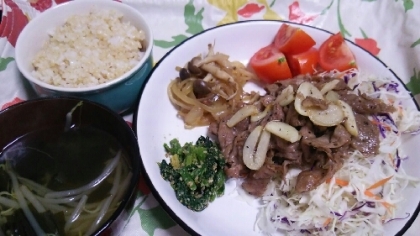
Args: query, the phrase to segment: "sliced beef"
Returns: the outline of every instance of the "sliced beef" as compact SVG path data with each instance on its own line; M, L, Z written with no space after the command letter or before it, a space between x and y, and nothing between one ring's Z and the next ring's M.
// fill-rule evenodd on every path
M295 188L297 193L307 192L314 189L331 177L339 170L350 153L357 150L366 155L373 155L378 153L379 143L379 129L369 120L368 115L391 112L395 109L385 104L381 100L368 97L364 94L358 95L353 94L343 80L338 80L338 83L333 90L339 94L341 99L349 104L354 111L359 133L357 137L352 136L342 124L332 127L323 127L315 125L306 117L296 112L293 103L283 107L274 102L283 89L290 85L296 90L302 82L309 81L320 89L334 78L322 77L309 78L301 75L299 78L268 85L265 88L267 95L260 97L256 107L261 110L271 107L267 115L257 122L250 122L250 118L246 118L230 129L226 124L227 120L245 104L234 104L234 109L226 112L218 122L210 124L209 132L217 136L219 144L227 162L225 172L228 178L244 178L242 188L253 196L262 196L266 190L268 184L271 180L284 178L289 168L298 168L303 171L298 175ZM243 164L243 146L251 131L259 125L264 126L272 120L282 121L295 127L302 137L298 142L291 143L272 134L265 162L259 170L250 170ZM328 105L325 101L311 97L307 97L301 102L304 107L322 109L327 109Z
M276 97L278 92L280 91L280 87L279 84L277 84L273 83L275 84L270 84L265 86L265 89L268 95L274 96Z
M254 196L260 197L263 195L267 188L267 186L271 179L267 178L259 179L252 178L248 178L242 183L242 187L245 191Z
M348 93L347 91L342 91L344 92L339 92L340 96L340 99L349 104L352 108L354 112L365 115L372 115L382 113L387 113L394 112L395 108L392 106L386 104L380 99L368 97L366 94L361 94L357 95L352 93Z
M358 136L356 137L353 136L351 142L351 147L359 151L364 154L373 155L378 153L379 145L379 128L370 121L367 116L359 114L355 114L356 122L358 129Z
M263 126L265 126L268 122L273 120L284 121L285 117L284 110L283 112L283 107L278 104L274 104L269 112L265 117L258 121L254 122L251 123L248 128L250 132L256 127L260 125Z
M336 91L345 90L350 90L350 89L346 83L345 83L343 79L338 79L330 77L325 77L325 76L318 79L316 84L315 85L320 91L324 86L327 83L333 80L337 80L338 82L332 90Z
M241 132L247 130L248 130L248 129L250 122L250 118L246 118L236 124L233 128L235 131L235 133Z
M260 100L262 104L266 107L271 104L271 103L275 101L276 97L272 95L267 95L263 96Z
M302 151L300 147L300 142L291 143L273 135L271 140L274 140L272 149L275 149L278 157L288 160L294 163L295 164L301 164L302 160Z
M295 127L300 127L305 125L307 120L306 119L306 118L302 116L295 110L294 103L287 105L287 111L286 115L285 122Z
M317 163L313 168L305 170L299 173L295 187L296 193L301 193L313 190L323 183L328 179L332 178L335 173L340 170L343 164L343 159L335 160L328 159L325 163Z
M247 177L242 184L243 189L252 195L257 196L262 196L266 190L267 186L271 179L276 177L283 178L285 173L287 172L286 163L280 165L274 162L273 162L272 155L267 157L265 162L263 166L259 170L255 171L251 171Z
M299 130L299 132L302 137L300 141L300 145L302 152L302 158L303 162L308 163L313 163L311 156L311 155L314 151L313 147L311 147L308 143L307 139L311 139L316 137L314 132L312 123L309 122Z
M313 108L321 110L325 110L328 108L328 104L325 100L321 99L318 99L311 96L307 96L306 98L302 100L302 107L305 108Z
M320 136L322 137L312 138L307 138L305 139L305 143L316 148L328 148L328 149L341 147L342 146L346 144L351 141L351 136L345 128L345 127L341 125L337 125L332 133L327 131L324 135Z
M222 117L220 123L211 123L209 129L211 133L217 136L218 142L220 147L223 154L226 159L227 164L225 168L225 174L230 178L238 178L245 177L249 171L244 164L242 158L242 151L243 145L245 141L249 134L248 130L249 124L249 118L243 120L231 128L227 126L227 122L232 115L227 115Z
M295 186L295 190L297 193L301 193L313 190L314 189L324 182L326 178L326 173L327 171L323 169L317 168L318 169L309 170L305 170L301 171L297 177L297 181Z
M300 166L302 161L302 152L300 149L299 142L291 143L275 136L272 136L270 144L270 150L268 151L266 159L264 164L261 168L256 171L251 171L241 186L249 193L256 196L261 196L265 192L267 185L272 178L283 178L287 172L289 164L290 165Z
M354 151L353 147L352 149L351 146L351 142L348 143L340 147L333 150L333 159L336 160L342 160L346 158L350 155L350 153Z
M225 168L225 173L228 178L242 178L247 176L249 172L249 170L245 165L243 162L243 146L246 140L250 133L246 130L238 134L234 139L233 143L225 148L224 150L222 147L222 151L225 156L227 160L227 164Z
M310 80L311 82L311 80L308 76L304 75L300 75L292 79L284 80L277 82L279 84L284 88L285 88L290 85L292 86L294 91L296 92L299 86L304 82Z

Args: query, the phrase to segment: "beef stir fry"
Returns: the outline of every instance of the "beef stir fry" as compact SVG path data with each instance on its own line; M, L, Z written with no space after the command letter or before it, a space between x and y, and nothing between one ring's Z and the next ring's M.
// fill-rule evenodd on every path
M210 133L216 135L220 146L227 161L225 171L227 178L245 178L242 187L250 194L256 196L262 196L266 189L269 182L273 179L283 179L290 168L297 168L302 170L298 176L294 192L301 193L312 190L333 176L341 167L351 152L358 151L367 156L373 156L378 153L379 143L379 129L370 121L369 116L384 113L393 112L395 108L384 103L379 99L371 98L364 94L355 94L343 80L326 77L302 77L265 86L266 95L260 97L258 101L251 107L247 104L239 104L218 120L210 124ZM261 144L265 138L268 143L266 147L250 147L247 140L254 139ZM274 135L264 136L264 130L270 131ZM244 153L251 156L251 162L248 158ZM252 137L258 131L260 135ZM250 155L246 150L251 148ZM254 161L259 163L255 165Z

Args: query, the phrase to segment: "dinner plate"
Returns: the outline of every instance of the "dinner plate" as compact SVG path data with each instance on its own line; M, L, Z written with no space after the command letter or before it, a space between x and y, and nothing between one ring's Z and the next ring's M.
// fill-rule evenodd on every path
M167 93L167 88L171 80L175 79L178 75L175 67L182 66L192 58L201 53L207 53L209 43L215 43L215 51L224 53L229 55L231 60L237 60L247 65L249 59L258 49L271 43L279 27L284 23L296 25L311 35L316 42L316 48L333 33L309 26L280 21L256 21L240 22L211 28L186 40L167 53L156 65L143 88L137 111L134 118L134 128L138 136L138 142L144 170L142 172L149 183L153 193L170 215L188 232L192 234L209 235L258 235L262 234L255 225L258 209L237 195L235 190L236 186L234 181L227 182L225 194L213 202L203 212L194 212L179 203L169 183L162 179L157 163L162 161L165 157L164 144L177 137L181 143L190 142L195 142L199 136L207 134L207 127L185 129L183 121L177 117L177 112L169 100ZM406 216L409 212L409 217L389 222L385 226L386 235L403 234L410 226L418 214L420 207L420 188L407 188L404 193L405 199L400 205L396 215ZM349 45L355 56L361 72L392 79L399 83L401 88L406 88L393 71L377 58L348 40ZM420 143L420 136L408 136L403 139L403 148L410 157L403 165L407 173L416 177L420 177L418 169L420 162L416 153L416 144ZM404 105L417 110L418 106L414 100L407 100Z

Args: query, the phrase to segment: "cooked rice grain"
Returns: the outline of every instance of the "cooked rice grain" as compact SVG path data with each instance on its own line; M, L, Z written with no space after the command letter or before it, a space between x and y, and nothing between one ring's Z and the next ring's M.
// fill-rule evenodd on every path
M123 13L113 10L103 10L93 9L88 14L71 16L63 25L56 28L50 33L50 37L42 48L33 59L32 64L34 68L33 75L40 80L52 85L63 87L84 87L96 85L110 81L122 75L134 67L142 57L142 52L139 50L143 48L142 42L146 39L143 31L136 28L128 22L122 22Z

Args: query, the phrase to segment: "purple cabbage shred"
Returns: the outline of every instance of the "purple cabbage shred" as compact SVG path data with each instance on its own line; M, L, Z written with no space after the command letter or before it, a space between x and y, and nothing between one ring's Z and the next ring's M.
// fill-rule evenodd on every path
M378 126L380 133L383 138L386 138L385 131L384 127L382 125L378 124L377 126ZM380 123L380 121L378 117L374 115L373 117L375 120L376 121L379 123Z
M398 149L397 148L396 155L396 159L395 168L396 166L395 171L398 172L401 162L401 157L400 157Z
M410 215L411 214L406 212L406 216L405 217L401 217L393 218L385 222L385 224L395 220L402 220L407 219Z
M335 212L330 211L330 213L335 215L336 216L340 216L341 217L343 215L339 214L341 213Z
M375 83L373 80L372 85L375 92L378 91L379 91L379 90L376 85L376 81Z
M367 207L371 208L375 208L375 204L376 206L375 202L368 202L370 201L366 202Z
M420 134L420 128L416 129L418 130L410 131L406 131L402 133L407 134L415 135Z
M342 221L344 219L348 211L343 212L345 213L337 220Z
M288 217L284 217L282 218L281 219L281 223L284 223L290 226L290 223L288 219L286 218Z
M349 77L346 75L345 74L343 78L345 83L348 84L349 80Z
M400 85L395 82L391 82L393 83L387 83L386 86L386 90L389 91L393 91L397 93L399 93L398 86Z
M300 232L303 233L311 234L311 232L309 230L305 229L301 229Z
M352 209L351 211L357 211L361 209L361 208L367 204L366 202L364 203L363 204Z
M355 84L352 90L354 91L359 85L360 84L356 84L356 86Z
M392 117L387 113L381 113L380 116L384 117L383 120L385 121L389 121L395 128L396 126L396 124Z

